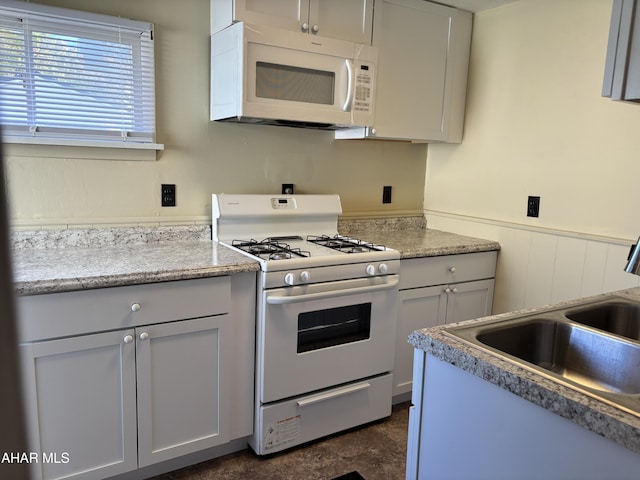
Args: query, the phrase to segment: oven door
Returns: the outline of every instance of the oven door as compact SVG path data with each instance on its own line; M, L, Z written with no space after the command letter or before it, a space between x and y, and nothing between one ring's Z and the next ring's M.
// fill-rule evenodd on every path
M258 362L257 381L261 402L267 403L332 386L391 371L393 367L394 357L398 287L398 275L384 276L283 288L263 291L262 310L258 327Z

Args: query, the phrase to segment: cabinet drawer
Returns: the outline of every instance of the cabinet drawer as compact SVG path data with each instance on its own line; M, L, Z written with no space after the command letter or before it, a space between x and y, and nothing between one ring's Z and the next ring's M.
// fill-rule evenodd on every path
M30 296L18 297L19 333L21 342L84 334L138 326L228 313L230 308L230 277L214 277L208 278L109 288Z
M470 281L495 277L497 251L452 255L400 260L400 290L405 289L444 284Z

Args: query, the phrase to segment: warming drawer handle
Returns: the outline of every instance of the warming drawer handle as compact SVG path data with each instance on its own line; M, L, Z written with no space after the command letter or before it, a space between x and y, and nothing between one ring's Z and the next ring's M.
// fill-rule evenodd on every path
M399 283L399 278L396 276L391 280L383 284L360 287L307 294L287 296L269 295L266 299L266 303L273 305L281 305L328 298L333 298L355 294L375 292L390 289L396 287Z
M306 397L297 401L297 404L300 408L335 398L367 389L371 387L370 383L367 382L342 388L319 394Z

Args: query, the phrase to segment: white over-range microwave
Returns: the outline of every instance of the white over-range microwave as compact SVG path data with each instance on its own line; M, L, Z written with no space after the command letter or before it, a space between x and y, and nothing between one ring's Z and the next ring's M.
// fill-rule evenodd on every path
M211 36L211 95L210 115L212 120L331 129L373 126L378 50L374 47L351 42L247 24L239 22Z

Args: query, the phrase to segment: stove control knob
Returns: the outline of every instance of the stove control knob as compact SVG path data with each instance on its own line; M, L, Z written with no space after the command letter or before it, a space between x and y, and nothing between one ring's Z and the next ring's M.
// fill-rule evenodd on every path
M293 273L286 273L284 277L284 280L285 284L292 286L295 284L296 278L295 274Z
M300 281L306 283L308 283L310 280L310 273L307 271L302 271L300 274Z
M388 268L387 264L383 263L381 263L378 267L378 269L379 273L384 274L385 274L388 272Z
M372 276L376 274L376 269L374 265L369 264L368 266L367 264L365 271L367 275Z

